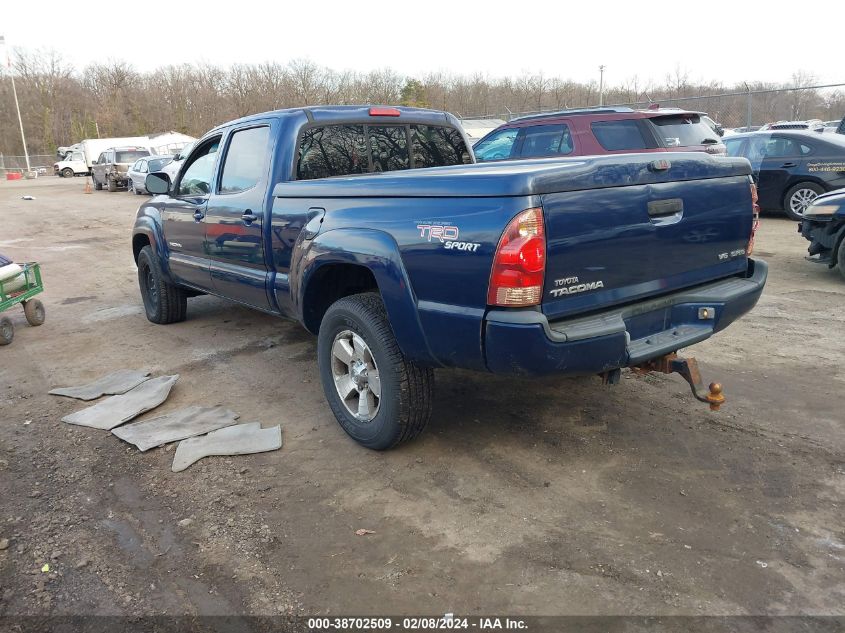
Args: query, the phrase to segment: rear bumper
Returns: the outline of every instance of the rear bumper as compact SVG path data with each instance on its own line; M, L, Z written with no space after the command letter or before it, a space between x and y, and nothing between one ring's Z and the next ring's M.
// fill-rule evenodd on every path
M484 329L485 361L488 369L495 373L525 375L561 374L568 375L587 375L635 365L705 340L751 310L760 297L767 278L768 265L762 261L749 259L745 277L732 277L671 294L611 309L585 317L549 322L541 312L531 310L487 312ZM698 315L701 308L708 308L712 318L703 319Z

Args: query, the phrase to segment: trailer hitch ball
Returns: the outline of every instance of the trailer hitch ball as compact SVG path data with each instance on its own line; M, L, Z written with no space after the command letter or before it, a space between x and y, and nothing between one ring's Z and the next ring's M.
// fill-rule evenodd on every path
M722 392L723 390L721 383L714 382L709 384L709 393L706 398L710 405L710 409L714 411L718 411L720 407L725 401L725 397Z
M689 385L693 395L697 400L709 404L711 410L718 411L726 399L723 393L723 386L717 382L710 383L707 395L702 395L704 388L697 362L695 358L680 358L673 353L644 363L634 369L639 372L646 373L654 371L662 373L678 373Z

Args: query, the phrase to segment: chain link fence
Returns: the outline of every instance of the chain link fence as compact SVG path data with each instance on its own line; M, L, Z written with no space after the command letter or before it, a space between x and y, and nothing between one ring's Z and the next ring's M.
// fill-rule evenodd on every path
M57 160L56 155L44 154L29 155L29 162L31 169L38 172L40 176L49 175L53 175L53 165ZM22 155L21 156L0 154L0 174L4 174L10 172L26 172L26 157Z
M657 103L662 107L683 109L704 112L726 128L758 126L782 120L798 120L819 119L823 121L840 121L845 115L845 84L828 84L822 85L766 90L750 90L715 94L668 97L644 95L644 100L629 102L606 102L603 107L629 107L633 109L644 109ZM514 118L555 111L560 108L545 108L541 110L514 112L510 111L491 114L460 117L464 119L494 118L509 121ZM601 106L594 104L576 107L592 108Z

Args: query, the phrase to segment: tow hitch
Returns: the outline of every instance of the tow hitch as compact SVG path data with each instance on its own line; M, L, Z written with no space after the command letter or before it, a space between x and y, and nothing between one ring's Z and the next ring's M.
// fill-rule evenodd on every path
M709 404L711 410L717 411L726 400L722 392L722 385L716 382L710 383L708 395L700 395L704 390L700 372L695 358L679 358L674 352L664 356L647 362L632 368L636 373L645 374L651 372L658 372L667 374L676 373L680 374L690 386L693 395L698 400Z

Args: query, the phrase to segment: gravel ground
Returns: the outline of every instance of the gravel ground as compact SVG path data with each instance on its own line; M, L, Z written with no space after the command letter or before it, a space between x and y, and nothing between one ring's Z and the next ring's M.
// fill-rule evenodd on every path
M596 378L517 380L459 371L439 371L433 421L420 440L382 454L360 448L345 436L324 402L315 362L315 339L299 326L210 297L191 299L186 323L154 326L143 317L128 236L140 198L125 192L83 194L84 180L51 178L0 184L0 253L43 263L47 323L29 328L19 307L12 311L17 338L0 352L0 615L301 614L463 613L708 615L743 614L845 614L845 436L842 413L845 278L803 260L806 246L792 222L778 216L764 217L755 248L771 266L768 286L756 310L694 351L706 380L719 379L729 401L718 414L695 402L679 376L624 376L619 386L605 387ZM241 420L283 425L283 450L261 455L207 458L181 473L171 473L172 446L142 453L105 432L62 424L59 418L86 405L46 394L54 386L81 383L122 367L182 375L166 403L148 417L193 404L221 404L240 413Z

